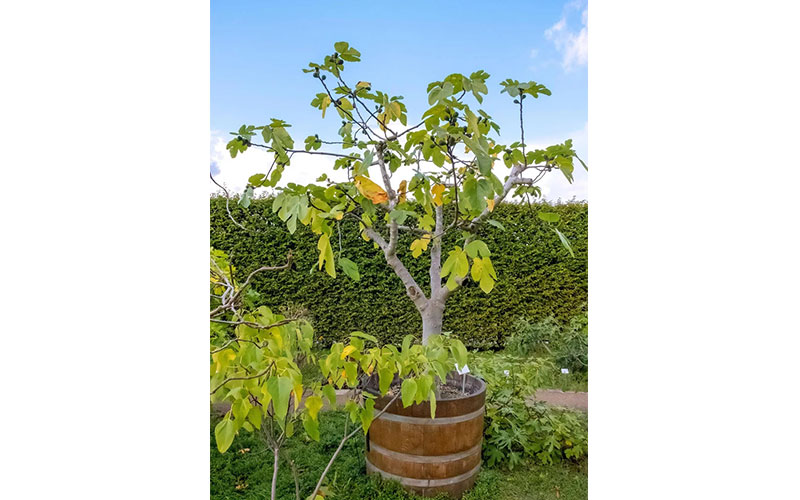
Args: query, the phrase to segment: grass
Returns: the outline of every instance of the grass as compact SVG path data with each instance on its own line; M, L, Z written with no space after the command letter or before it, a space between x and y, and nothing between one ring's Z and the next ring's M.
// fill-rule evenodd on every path
M588 378L582 374L575 374L571 373L567 374L563 374L559 371L551 374L550 378L545 389L559 389L563 391L588 392Z
M574 500L587 498L588 470L585 462L581 464L559 464L547 466L522 466L510 472L498 469L482 469L474 489L464 496L464 500L536 500L543 499ZM216 419L211 420L211 499L269 499L272 470L272 454L256 434L242 432L225 454L220 454L215 445L213 431ZM320 415L321 442L304 439L303 432L287 441L278 474L277 495L280 500L295 500L295 488L288 460L294 460L298 468L301 498L305 499L310 493L342 436L346 415L341 412L325 412ZM347 443L334 463L327 482L328 491L327 498L347 500L416 500L421 497L404 492L395 482L385 482L365 475L364 436L359 434Z

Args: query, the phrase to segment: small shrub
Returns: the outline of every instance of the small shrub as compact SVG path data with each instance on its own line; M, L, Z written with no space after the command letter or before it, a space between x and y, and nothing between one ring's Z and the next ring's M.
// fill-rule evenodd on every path
M571 373L576 373L585 374L588 370L588 318L585 313L572 319L568 327L562 330L554 347L553 352L555 362L560 367L569 369Z
M553 409L541 403L533 403L529 399L554 370L554 366L549 359L536 360L520 358L508 355L499 354L492 356L476 356L473 361L477 374L487 382L486 416L484 422L483 456L488 466L500 465L512 469L522 463L527 458L542 464L549 464L562 460L579 460L587 454L587 421L584 415L569 411Z
M531 322L524 318L520 318L513 324L511 336L507 339L506 346L507 351L518 356L528 356L545 352L550 353L549 344L559 338L561 329L554 318L551 316L540 322Z
M566 327L562 327L552 316L538 322L532 322L525 318L520 318L514 323L511 335L506 342L506 350L513 355L524 357L534 356L543 357L551 357L555 363L557 368L567 368L571 373L586 374L588 367L588 317L585 313L572 318Z

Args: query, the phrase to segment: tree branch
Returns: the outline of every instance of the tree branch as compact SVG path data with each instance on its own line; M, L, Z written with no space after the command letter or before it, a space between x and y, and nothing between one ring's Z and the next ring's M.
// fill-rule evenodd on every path
M257 374L252 376L240 377L230 377L224 380L215 388L211 391L210 395L212 395L216 392L226 384L231 381L255 379L267 374L272 368L274 365L274 360L265 370Z
M287 256L287 262L281 266L263 266L250 273L242 286L233 295L230 299L222 300L222 304L210 312L210 317L213 318L223 313L228 310L233 310L241 294L249 285L252 278L257 274L261 272L282 270L290 268L292 263L293 258L291 250ZM226 294L234 287L226 280L224 273L220 273L229 289L222 295L226 298Z
M212 174L209 175L213 183L219 187L224 192L226 200L226 210L229 217L232 222L243 230L247 230L247 228L233 218L232 214L230 210L229 205L230 197L228 191L214 179Z
M405 266L395 253L390 253L390 244L376 231L373 228L367 227L363 230L367 236L378 244L383 251L385 259L387 263L401 280L405 286L407 295L408 295L420 311L427 305L427 298L413 277Z
M432 299L435 295L439 295L438 292L441 288L441 267L442 233L444 224L443 219L443 206L437 204L434 208L435 212L435 225L434 234L440 236L435 236L432 242L431 255L431 262L429 271L430 283L430 295Z
M313 151L299 150L287 149L286 152L294 154L299 153L311 155L321 155L352 159L353 160L360 160L360 158L348 155L336 153L321 151ZM274 153L275 149L270 146L265 145L251 142L244 139L245 145L263 148L269 151Z

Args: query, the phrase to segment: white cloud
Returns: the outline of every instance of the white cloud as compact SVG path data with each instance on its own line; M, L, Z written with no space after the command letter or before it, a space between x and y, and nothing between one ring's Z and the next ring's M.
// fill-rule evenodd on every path
M586 65L588 61L588 9L585 8L581 13L581 29L577 31L572 30L568 27L567 18L570 17L570 11L575 10L580 8L581 2L569 2L565 7L561 19L543 33L545 38L553 42L556 49L562 56L562 66L565 71L570 71L577 67Z
M541 188L543 198L549 201L555 201L559 199L566 201L574 198L578 200L588 200L588 172L581 166L579 161L575 161L575 167L573 173L573 182L569 183L560 171L553 171L545 175L536 185ZM536 149L542 149L548 146L561 143L568 139L573 139L573 148L583 161L589 164L588 157L588 121L582 128L561 136L538 137L531 140L526 140L526 146L527 150ZM495 173L502 179L510 171L500 162L495 164L499 167Z
M231 159L229 152L225 147L229 139L220 133L212 131L211 138L211 164L212 174L216 167L215 180L226 188L230 194L241 193L244 189L250 176L259 173L267 173L273 161L273 155L259 148L253 147ZM346 180L346 172L332 170L334 158L320 155L295 154L292 159L291 165L284 171L280 185L284 186L288 183L306 184L314 182L322 173L327 173L329 177L341 181ZM219 188L209 180L210 193L219 193Z

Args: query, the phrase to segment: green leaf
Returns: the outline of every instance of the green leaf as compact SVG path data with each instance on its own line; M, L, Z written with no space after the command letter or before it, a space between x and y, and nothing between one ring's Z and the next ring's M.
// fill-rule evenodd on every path
M415 380L408 378L402 382L401 389L401 394L402 402L404 407L408 407L413 401L416 395L417 388L417 384Z
M362 162L362 170L363 172L367 172L369 167L373 160L373 154L371 150L367 150L364 152L364 156ZM365 174L360 174L356 173L355 175L363 175Z
M469 264L466 254L460 247L456 246L455 249L449 252L448 257L442 267L441 274L444 277L452 273L455 277L465 277L469 269Z
M459 249L459 251L455 265L454 274L459 277L465 277L469 270L469 264L466 253Z
M305 402L305 406L308 411L308 413L312 419L316 420L319 412L323 405L321 397L313 395L306 398Z
M495 220L491 219L487 221L490 225L491 225L498 228L499 229L505 231L505 227L499 222Z
M266 176L265 174L254 174L248 178L248 183L253 185L256 186L260 186L263 181L265 180Z
M327 384L322 387L322 391L323 395L327 398L331 407L335 409L337 406L336 391L332 384Z
M271 377L267 382L267 390L271 397L273 404L275 413L278 423L283 430L284 426L284 421L287 415L289 402L293 384L292 380L287 377L282 376L278 377Z
M348 361L344 363L344 369L347 381L349 386L354 386L357 381L357 374L358 364L355 362Z
M555 223L559 221L560 219L560 215L556 213L555 213L538 212L537 215L540 219L550 223Z
M247 420L251 422L256 429L260 429L262 420L262 413L260 409L256 407L252 407L247 416Z
M388 391L393 380L394 376L394 371L389 367L385 367L378 370L379 380L379 388L381 395L385 395Z
M467 364L468 353L463 343L459 339L451 338L451 352L454 358L460 367L462 367Z
M302 420L303 426L307 434L315 441L320 442L319 425L317 420L309 417L308 415L303 415Z
M339 260L339 264L345 274L349 277L355 281L360 281L360 276L357 264L349 259L340 256Z
M574 258L575 256L570 244L567 238L557 229L553 228L554 232L555 231L559 238L563 246L569 251L570 255Z
M492 255L487 245L483 241L475 240L466 245L465 249L469 257L474 258L479 256L483 257Z
M245 190L242 196L239 200L238 204L244 208L248 208L250 205L253 193L253 189L252 186L248 186Z
M244 422L248 414L249 410L251 406L246 399L237 399L232 405L231 409L232 413L235 418L234 422L237 426L241 426Z
M374 414L374 405L375 401L372 399L367 399L365 402L365 406L363 411L361 412L360 417L361 423L365 436L373 420Z
M334 47L336 51L340 54L348 51L349 45L349 43L344 41L339 41L334 44Z
M377 344L379 340L375 337L371 335L364 333L360 331L355 331L350 333L350 336L353 337L361 338L367 340L369 340Z
M218 449L221 453L225 453L232 443L236 433L234 422L227 418L225 418L216 425L215 430L215 436Z
M407 352L410 348L411 343L413 340L414 336L410 334L405 336L402 342L402 352Z

